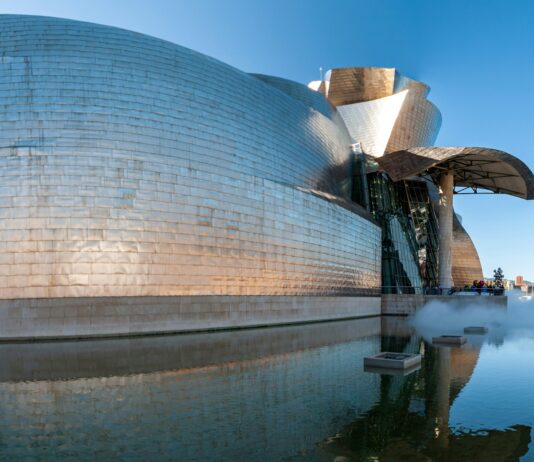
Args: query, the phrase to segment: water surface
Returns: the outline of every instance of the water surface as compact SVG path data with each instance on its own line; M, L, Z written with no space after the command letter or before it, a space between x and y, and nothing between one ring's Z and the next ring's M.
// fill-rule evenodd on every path
M200 334L106 340L5 344L0 344L0 460L95 460L274 461L278 460L351 461L534 461L531 427L534 423L534 314L534 304L510 308L485 336L469 336L469 343L460 348L434 347L427 332L402 318L373 318L297 326ZM363 371L363 357L382 351L419 352L425 354L421 369L409 375L384 375ZM524 318L520 323L509 322L517 313Z

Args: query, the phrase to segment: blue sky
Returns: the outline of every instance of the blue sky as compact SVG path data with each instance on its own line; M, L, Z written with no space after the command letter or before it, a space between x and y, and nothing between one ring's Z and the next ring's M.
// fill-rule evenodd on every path
M166 39L212 56L246 71L276 75L305 83L319 77L319 67L370 66L395 67L405 75L428 83L432 88L429 98L440 108L444 122L436 144L444 146L485 146L501 149L520 157L534 170L534 150L532 146L534 95L534 53L532 47L534 40L534 2L519 0L510 1L474 0L453 1L405 0L269 0L75 0L0 0L0 13L38 14L84 20L122 27ZM494 267L501 266L508 278L520 273L534 282L534 203L506 196L455 196L456 208L479 250L485 275L491 275Z

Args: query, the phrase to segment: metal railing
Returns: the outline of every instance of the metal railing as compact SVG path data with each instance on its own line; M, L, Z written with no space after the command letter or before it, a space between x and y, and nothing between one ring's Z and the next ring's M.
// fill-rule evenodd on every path
M432 295L441 295L445 296L450 295L469 295L473 296L477 295L492 296L498 296L505 295L505 289L496 287L469 288L461 287L451 287L447 288L437 287L425 287L403 286L382 286L381 290L382 294L409 294Z

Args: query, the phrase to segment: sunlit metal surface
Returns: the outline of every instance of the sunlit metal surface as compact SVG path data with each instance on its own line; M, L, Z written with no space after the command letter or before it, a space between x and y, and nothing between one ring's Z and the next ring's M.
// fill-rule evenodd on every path
M392 95L394 91L396 70L392 68L351 67L349 67L351 68L336 68L331 70L328 76L329 83L328 96L329 101L336 106L374 100Z
M391 138L394 127L407 95L407 90L401 93L371 101L341 106L338 106L337 110L343 119L352 138L359 141L362 149L365 153L377 157L384 155Z
M411 90L418 94L422 97L426 98L430 91L430 87L426 84L407 77L397 72L395 78L394 93L398 93L404 90Z
M388 144L386 148L386 153L415 146L432 146L436 140L441 124L441 114L435 105L423 97L418 90L407 90L407 94L394 125Z
M480 261L478 253L469 235L455 215L453 230L452 257L452 276L455 287L462 287L467 284L470 286L474 280L479 281L483 279L483 275Z
M426 173L437 175L445 171L454 172L456 186L468 188L481 188L498 193L508 194L527 199L534 199L534 175L526 165L519 159L505 152L496 149L476 147L414 147L407 149L403 149L378 159L380 165L394 181Z
M348 191L342 187L350 175L350 137L336 115L331 118L258 79L211 58L173 44L136 33L98 25L51 18L0 15L0 298L154 295L354 294L380 285L380 230L370 220L306 190L311 189L342 197Z
M251 74L251 75L276 88L282 91L288 95L304 104L304 105L321 113L330 119L335 118L339 119L337 112L330 102L325 97L322 93L313 90L307 86L297 82L274 76L259 74ZM343 127L343 121L341 121L341 126Z
M430 89L427 85L402 75L393 68L374 68L354 67L352 68L338 68L330 70L324 82L318 81L309 83L309 88L314 90L319 94L324 94L337 109L344 121L354 142L359 142L363 151L368 154L378 157L391 152L416 146L433 146L441 124L441 115L436 106L426 99Z

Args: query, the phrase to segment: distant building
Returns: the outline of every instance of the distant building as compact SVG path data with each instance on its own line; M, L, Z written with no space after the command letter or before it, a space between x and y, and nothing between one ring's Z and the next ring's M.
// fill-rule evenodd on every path
M514 282L516 281L508 279L503 279L502 282L503 286L505 289L506 290L513 290L515 285ZM494 278L484 278L484 282L488 285L489 284L494 284Z

